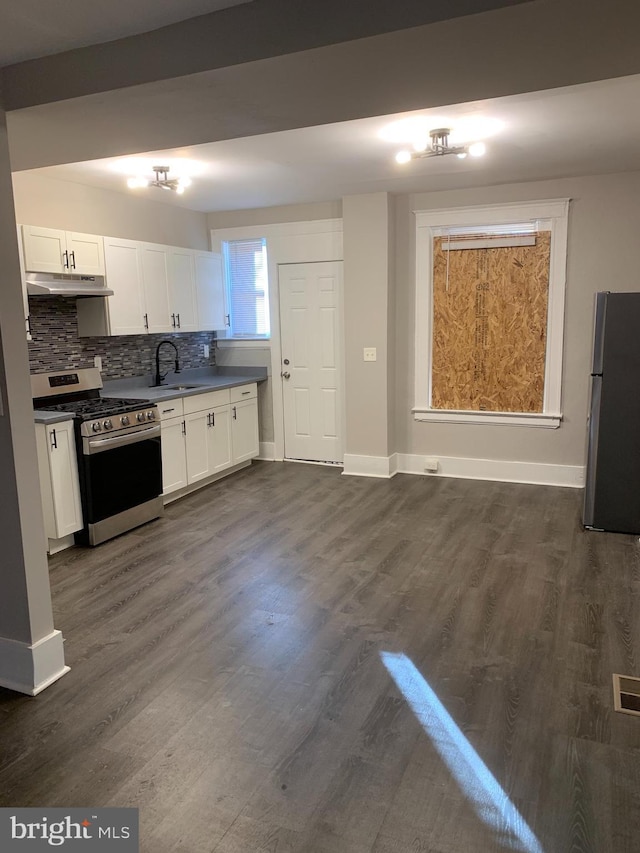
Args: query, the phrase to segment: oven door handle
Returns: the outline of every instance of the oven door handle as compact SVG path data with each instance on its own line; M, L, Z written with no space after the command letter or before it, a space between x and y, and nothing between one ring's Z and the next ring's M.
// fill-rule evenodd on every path
M160 435L161 430L159 424L145 429L123 435L97 439L91 439L86 442L84 450L84 455L90 455L132 444Z

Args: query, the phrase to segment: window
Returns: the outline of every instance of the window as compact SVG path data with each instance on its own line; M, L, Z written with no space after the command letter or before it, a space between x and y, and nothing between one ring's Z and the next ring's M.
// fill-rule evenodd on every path
M416 212L417 236L415 419L420 420L558 427L561 419L561 373L568 200L439 211Z
M266 241L263 237L228 241L223 242L223 252L230 326L229 337L233 338L256 339L270 337L270 327L268 289L268 275Z

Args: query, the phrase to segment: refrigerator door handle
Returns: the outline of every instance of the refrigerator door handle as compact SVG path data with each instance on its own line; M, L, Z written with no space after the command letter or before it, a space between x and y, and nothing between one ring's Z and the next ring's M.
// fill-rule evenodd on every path
M597 292L596 297L594 328L594 336L592 370L592 375L602 375L603 371L604 330L606 316L607 300L610 292Z
M593 527L594 517L597 461L599 433L599 422L602 386L602 379L601 375L595 375L592 380L590 410L588 418L588 447L583 519L584 527Z

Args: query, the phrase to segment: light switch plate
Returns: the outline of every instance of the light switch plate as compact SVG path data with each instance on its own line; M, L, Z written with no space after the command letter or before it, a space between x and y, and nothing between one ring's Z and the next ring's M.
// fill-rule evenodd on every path
M102 370L102 357L98 355L94 355L94 365L98 370Z
M363 357L364 361L376 362L377 358L377 351L375 347L365 347L363 350Z
M203 354L205 358L208 358L210 353L209 352L209 346L208 344L204 344L203 347Z

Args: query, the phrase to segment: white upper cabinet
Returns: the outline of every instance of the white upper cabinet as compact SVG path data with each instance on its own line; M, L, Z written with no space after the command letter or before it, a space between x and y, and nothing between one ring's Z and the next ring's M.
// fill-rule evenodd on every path
M26 337L28 341L32 340L30 321L30 312L25 278L24 255L23 245L21 237L21 229L19 225L17 234L18 240L18 248L20 272L22 287L23 307L25 322Z
M140 249L147 332L153 333L166 333L173 330L170 319L169 300L169 252L167 247L155 244L145 244L140 245Z
M105 271L103 240L101 236L26 225L22 227L25 268L27 272L45 272L59 274L104 275Z
M94 331L93 334L128 335L146 333L146 322L142 274L142 264L139 242L105 238L105 261L107 272L107 286L114 291L113 295L107 298L102 297L89 300L78 300L78 309L84 308L84 303L94 303L90 307L102 308L108 312L108 329L104 331ZM79 329L81 315L79 310Z
M216 253L208 252L194 252L196 293L197 298L198 330L225 330L226 322L223 268L222 256Z
M171 325L175 331L189 332L199 330L196 299L194 254L192 250L184 249L170 248L168 249L169 277L169 300L171 312Z

